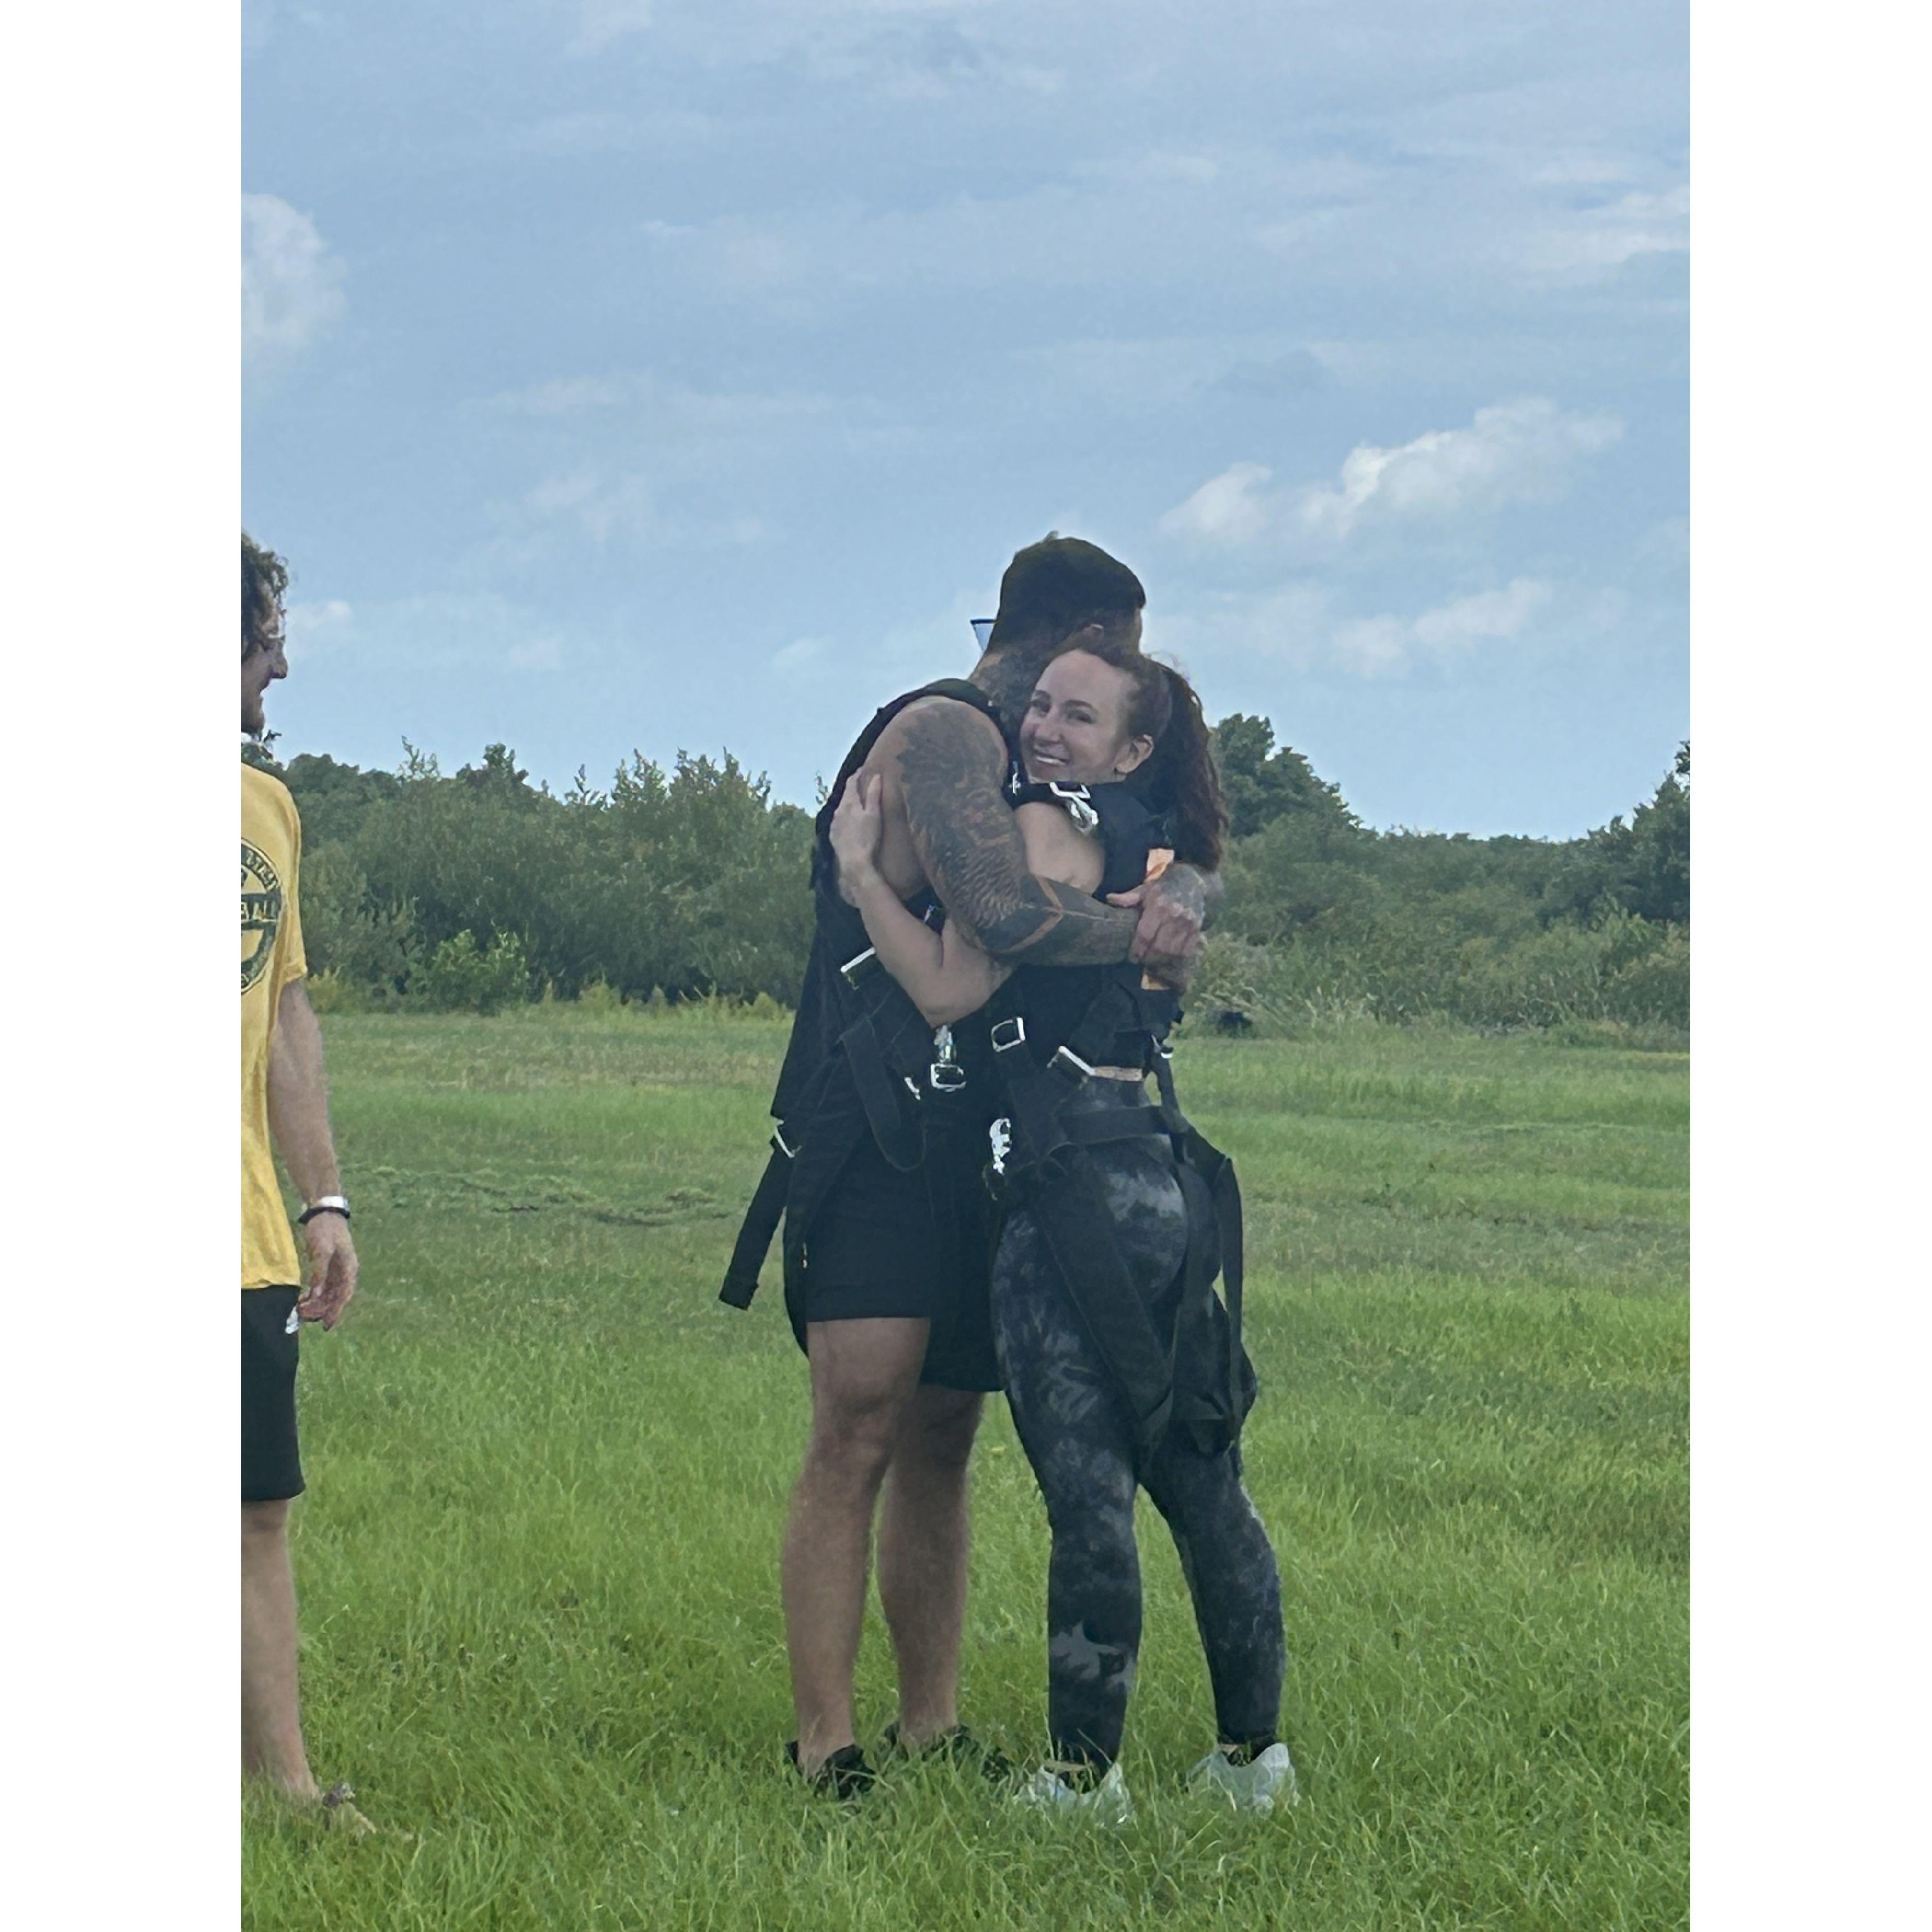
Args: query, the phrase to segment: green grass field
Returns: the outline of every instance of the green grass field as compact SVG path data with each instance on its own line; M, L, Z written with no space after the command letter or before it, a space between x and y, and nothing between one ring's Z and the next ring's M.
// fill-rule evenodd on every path
M1684 1056L1366 1027L1305 1042L1188 1042L1176 1064L1189 1108L1240 1162L1250 1217L1250 1341L1264 1388L1246 1440L1250 1484L1281 1556L1292 1655L1285 1720L1305 1798L1271 1820L1238 1820L1190 1796L1182 1774L1212 1742L1212 1709L1178 1565L1157 1516L1142 1511L1148 1626L1124 1764L1140 1815L1118 1834L1021 1813L970 1777L916 1768L852 1812L806 1796L779 1760L790 1726L776 1556L806 1418L806 1379L772 1279L749 1315L714 1300L739 1210L759 1169L782 1024L758 1018L555 1007L483 1018L335 1016L326 1021L335 1114L365 1274L346 1325L304 1344L304 1433L310 1492L296 1510L307 1728L319 1775L352 1777L365 1809L413 1839L344 1844L250 1799L244 1839L244 1922L256 1928L1052 1927L1666 1928L1688 1918L1688 1064ZM1019 1751L1042 1736L1045 1520L1002 1407L994 1410L978 1451L964 1714ZM892 1716L890 1658L875 1616L860 1664L862 1736Z

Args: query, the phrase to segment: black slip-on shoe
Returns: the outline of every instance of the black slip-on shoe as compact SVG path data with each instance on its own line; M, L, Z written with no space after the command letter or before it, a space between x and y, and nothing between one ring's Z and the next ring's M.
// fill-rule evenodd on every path
M900 1742L898 1726L896 1721L887 1726L882 1737L886 1752L914 1761L941 1760L961 1768L975 1770L989 1780L998 1783L1018 1783L1024 1774L1020 1766L995 1744L978 1738L963 1725L956 1726L915 1750L905 1746Z
M860 1748L855 1742L830 1754L815 1772L805 1778L808 1789L846 1802L864 1796L878 1782L878 1774L867 1762ZM800 1769L797 1742L789 1741L784 1747L787 1759L795 1769Z

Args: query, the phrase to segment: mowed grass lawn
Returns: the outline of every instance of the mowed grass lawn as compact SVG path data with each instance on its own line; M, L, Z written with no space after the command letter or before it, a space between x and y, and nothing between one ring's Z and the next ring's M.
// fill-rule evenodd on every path
M1301 1042L1187 1042L1176 1062L1190 1111L1239 1160L1249 1210L1249 1337L1264 1389L1246 1438L1249 1483L1281 1556L1291 1656L1285 1718L1306 1796L1270 1820L1234 1817L1186 1792L1184 1771L1213 1742L1212 1706L1178 1564L1157 1516L1143 1508L1148 1624L1124 1763L1139 1816L1117 1834L1028 1814L970 1776L915 1768L851 1810L808 1797L780 1761L791 1725L776 1565L783 1514L806 1421L806 1379L772 1277L748 1315L714 1298L740 1209L759 1170L783 1024L757 1017L555 1007L484 1018L334 1016L326 1022L335 1116L364 1262L363 1291L342 1329L304 1341L304 1435L310 1492L296 1510L308 1736L320 1775L352 1777L366 1810L413 1838L350 1846L248 1803L244 1917L257 1928L1121 1927L1598 1928L1680 1926L1688 1918L1688 1064L1684 1056L1370 1028ZM1045 1520L1002 1406L993 1406L977 1452L964 1714L1022 1754L1043 1742ZM890 1654L875 1615L860 1664L861 1735L874 1738L892 1715Z

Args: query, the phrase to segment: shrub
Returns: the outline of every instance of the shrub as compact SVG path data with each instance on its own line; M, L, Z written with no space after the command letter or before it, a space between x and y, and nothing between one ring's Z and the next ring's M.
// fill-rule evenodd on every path
M444 1010L466 1010L492 1015L506 1004L520 1002L529 998L531 975L521 940L514 934L496 933L487 950L479 947L474 934L466 930L440 944L411 988L428 1005Z

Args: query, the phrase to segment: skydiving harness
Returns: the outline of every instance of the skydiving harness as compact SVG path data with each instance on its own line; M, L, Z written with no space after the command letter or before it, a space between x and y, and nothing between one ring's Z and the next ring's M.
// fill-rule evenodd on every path
M731 1306L748 1308L756 1292L759 1273L782 1217L787 1226L784 1254L788 1289L802 1260L804 1235L850 1156L869 1133L888 1166L908 1173L922 1164L928 1136L952 1124L928 1102L959 1094L968 1084L950 1027L928 1031L916 1008L868 948L841 964L838 973L849 992L852 1017L771 1136L772 1150L740 1231L719 1298Z
M986 694L964 680L946 680L920 688L881 708L851 748L819 818L813 872L817 911L813 953L773 1111L778 1117L769 1159L741 1226L719 1298L730 1306L748 1308L756 1292L760 1270L782 1220L787 1304L798 1330L808 1232L850 1159L869 1135L889 1167L903 1174L926 1163L934 1210L945 1218L952 1210L938 1166L926 1158L944 1138L976 1132L985 1114L969 1119L964 1112L968 1078L951 1028L929 1029L914 1001L882 967L856 912L839 898L826 834L844 781L862 765L885 727L905 706L927 696L944 696L970 705L999 724L997 712ZM963 1257L970 1250L963 1239L949 1244ZM925 909L928 921L941 914L935 902Z
M1181 1427L1202 1454L1232 1448L1256 1396L1256 1377L1242 1345L1244 1259L1241 1204L1233 1162L1187 1120L1177 1102L1166 1034L1178 1012L1172 993L1147 986L1136 968L1105 969L1100 991L1050 1055L1028 1036L1025 972L1010 977L988 1004L992 1066L1007 1112L991 1124L987 1184L1002 1205L1022 1204L1033 1214L1127 1412L1139 1454L1150 1456L1170 1427ZM830 1024L814 1010L822 1036L838 1030L778 1120L768 1160L738 1235L719 1298L747 1308L782 1218L787 1300L796 1328L808 1230L851 1156L868 1132L890 1166L906 1172L926 1160L937 1210L946 1208L940 1184L978 1160L970 1146L990 1103L975 1098L951 1028L928 1030L916 1007L864 942L862 924L823 874L814 959L819 1000L836 1006ZM1168 1141L1186 1209L1187 1242L1179 1276L1159 1302L1174 1302L1172 1324L1159 1323L1128 1271L1094 1148L1155 1136ZM1118 1063L1124 1034L1156 1082L1160 1103L1085 1109L1070 1105L1096 1078L1096 1066ZM1007 788L1016 804L1051 796L1086 831L1100 829L1102 815L1086 787L1028 785L1016 776ZM938 690L985 705L974 688L944 686L914 694L882 711L846 761L854 769L897 708ZM825 941L843 926L859 935L857 949L829 973L818 958ZM785 1094L813 988L808 983L779 1094ZM963 1239L951 1244L963 1258L979 1250Z
M1234 1166L1182 1114L1175 1091L1163 1014L1124 970L1114 971L1072 1033L1045 1059L1035 1049L1010 980L990 1004L992 1046L1010 1112L992 1125L989 1184L1002 1201L1021 1204L1033 1216L1124 1406L1140 1455L1151 1455L1170 1428L1181 1428L1202 1454L1215 1454L1234 1445L1256 1395L1255 1377L1241 1343L1244 1273L1242 1208ZM1158 1136L1168 1142L1186 1208L1187 1235L1172 1324L1166 1334L1129 1271L1094 1148ZM1118 1058L1120 1035L1138 1031L1160 1095L1159 1104L1076 1108L1070 1104L1093 1086L1096 1063ZM1226 1285L1226 1306L1214 1292L1217 1272Z

